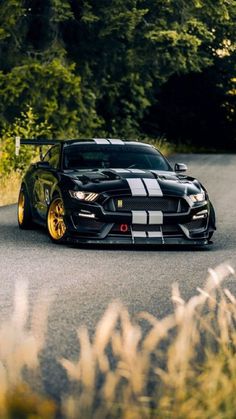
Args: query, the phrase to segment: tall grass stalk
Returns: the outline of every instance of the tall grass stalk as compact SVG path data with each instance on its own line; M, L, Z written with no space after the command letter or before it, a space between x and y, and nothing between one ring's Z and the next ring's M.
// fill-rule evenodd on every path
M63 396L61 403L56 405L43 395L43 388L33 392L23 373L25 367L38 371L38 357L44 345L46 314L42 318L41 313L46 311L36 308L30 326L26 326L28 317L27 291L26 287L16 286L15 310L10 320L2 324L0 331L1 346L0 355L0 406L6 417L10 417L12 405L28 418L32 417L32 408L36 418L54 418L59 411L61 417L70 419L89 418L121 418L125 419L168 418L190 419L235 418L236 414L236 297L221 283L227 279L235 281L234 269L229 264L223 264L214 269L209 269L205 287L197 289L196 294L186 302L182 298L177 284L173 285L172 299L174 307L172 314L160 319L147 312L141 312L131 317L126 307L119 302L111 303L100 320L92 337L85 326L80 327L77 332L79 349L79 356L76 362L63 358L58 361L66 371L71 384L70 390ZM13 402L20 397L25 402L20 405ZM24 411L24 403L28 410Z
M14 305L14 309L10 318L2 322L0 326L0 417L5 419L9 418L34 417L35 419L44 418L53 418L55 410L54 403L41 396L34 393L25 379L25 373L32 370L35 374L39 374L39 355L44 346L44 340L48 315L49 304L51 300L50 294L47 298L48 303L44 304L46 300L43 292L36 301L32 313L29 312L28 293L27 283L23 281L16 282Z

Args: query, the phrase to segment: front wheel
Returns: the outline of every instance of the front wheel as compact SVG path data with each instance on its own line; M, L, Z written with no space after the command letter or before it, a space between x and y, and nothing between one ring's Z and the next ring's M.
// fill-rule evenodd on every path
M67 229L64 220L65 211L64 206L63 200L59 197L56 197L50 204L48 211L47 218L47 224L48 232L49 236L53 242L59 243L63 242L66 236L66 233Z
M25 187L21 187L18 200L18 212L17 210L18 216L18 224L21 229L29 229L33 226L31 209L28 195L26 190Z
M209 236L209 240L211 239L213 235L215 230L216 230L216 217L214 208L211 202L210 203L210 212L209 227L211 227L212 231L210 231Z

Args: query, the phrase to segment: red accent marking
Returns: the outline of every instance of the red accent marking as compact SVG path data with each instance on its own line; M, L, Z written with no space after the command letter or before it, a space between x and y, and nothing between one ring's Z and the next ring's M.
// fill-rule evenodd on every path
M120 226L120 230L122 233L126 233L128 230L128 225L126 224L121 224Z

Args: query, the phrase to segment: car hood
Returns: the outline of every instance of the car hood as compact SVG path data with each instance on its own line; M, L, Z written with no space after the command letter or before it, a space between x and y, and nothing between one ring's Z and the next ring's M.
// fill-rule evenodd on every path
M130 187L129 189L128 179L156 179L162 191L163 195L170 195L181 196L199 193L201 190L201 185L196 179L182 174L178 174L173 171L160 171L150 170L128 169L93 169L89 170L67 171L63 174L73 180L75 188L76 186L86 191L90 191L99 193L106 192L110 192L112 193L118 190L122 190L126 193L130 193Z

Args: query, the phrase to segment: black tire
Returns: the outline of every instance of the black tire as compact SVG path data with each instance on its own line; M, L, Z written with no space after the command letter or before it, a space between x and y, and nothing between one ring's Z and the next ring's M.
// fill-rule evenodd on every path
M18 204L18 208L17 215L19 228L25 230L33 228L32 214L29 199L28 194L25 187L23 186L22 186L19 193Z
M210 215L209 224L209 228L214 230L214 231L210 231L209 236L209 240L211 239L214 233L214 232L216 229L216 217L214 208L211 202L210 203Z
M214 208L211 202L210 203L210 220L209 224L214 228L216 228L216 217Z

